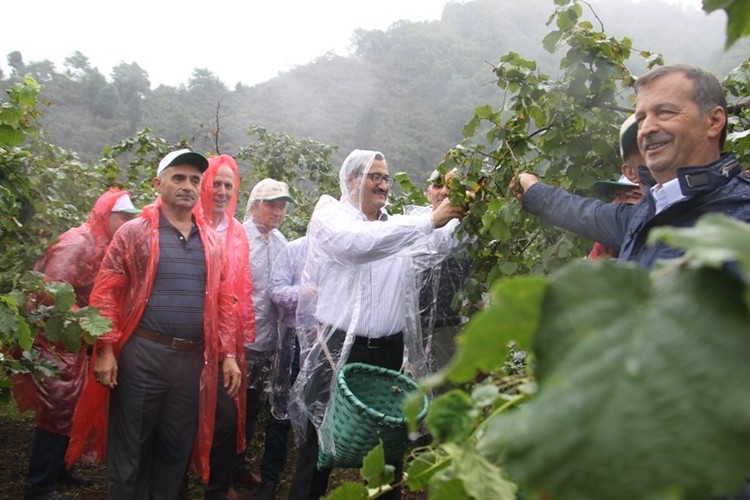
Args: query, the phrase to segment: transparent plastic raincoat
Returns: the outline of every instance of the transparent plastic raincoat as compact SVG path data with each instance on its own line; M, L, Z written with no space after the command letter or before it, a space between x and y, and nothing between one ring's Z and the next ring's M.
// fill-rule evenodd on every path
M296 314L300 281L307 254L307 237L303 236L288 243L278 256L274 264L269 285L269 293L272 300L282 312L284 328L280 333L277 346L277 355L274 362L271 398L271 410L273 417L279 420L289 419L288 404L292 381L293 364L298 353L295 348L296 332ZM292 336L288 332L295 332Z
M236 359L242 373L242 382L239 392L234 398L237 411L237 453L245 450L245 420L247 385L244 345L245 339L255 339L255 317L253 309L252 296L253 289L249 266L249 244L242 224L234 217L240 185L239 171L236 163L230 155L220 155L208 159L209 167L203 174L199 204L205 223L210 225L215 204L213 194L213 185L218 169L223 166L230 168L234 175L234 192L224 212L224 218L217 228L217 233L224 249L224 254L228 264L228 279L233 293L233 312L236 322L235 351ZM192 466L199 476L203 475L200 462L193 461ZM220 345L219 361L223 360L224 354Z
M162 199L158 197L155 203L144 207L139 217L123 225L115 235L106 254L91 295L91 304L99 308L100 313L112 319L112 330L96 341L111 344L116 358L137 327L150 295L159 258L159 209ZM236 355L236 318L234 313L233 298L222 247L216 234L204 220L196 203L193 213L205 251L206 261L206 290L204 308L204 372L201 378L199 405L199 427L195 437L193 449L193 463L200 460L203 482L208 481L209 454L213 432L218 378L219 345L225 354ZM102 460L106 452L107 420L109 404L109 389L97 383L90 372L75 413L71 438L66 457L69 466L80 458L87 460ZM90 371L95 363L98 349L94 349Z
M253 282L253 303L255 314L256 326L254 343L245 338L248 369L248 384L249 388L269 394L272 392L273 370L278 344L280 325L280 311L272 301L268 291L273 263L287 243L286 237L277 229L273 229L266 234L262 234L256 225L252 215L252 206L254 201L251 195L246 207L243 224L252 252L250 262L251 274Z
M128 192L112 188L98 198L85 223L69 230L61 235L56 243L49 248L42 259L35 265L34 270L45 274L45 280L66 282L74 288L76 296L75 308L87 307L96 275L99 269L112 236L110 235L109 216L117 200ZM64 435L70 435L74 410L86 378L86 347L85 343L78 352L68 352L61 344L49 342L40 331L35 338L35 349L40 359L44 359L57 366L59 372L56 377L45 377L40 383L30 375L15 376L13 391L19 411L33 410L36 414L36 426L51 432Z
M467 319L460 314L460 307L454 307L452 303L456 291L460 289L471 268L471 264L466 248L470 240L467 236L462 239L456 233L460 220L454 219L443 227L437 229L431 234L416 241L409 249L413 257L419 292L419 310L424 349L429 372L434 373L446 365L455 351L455 336L460 330L461 326ZM427 214L432 212L432 206L409 206L403 211L409 215Z
M368 221L362 209L363 199L370 192L363 192L367 176L378 153L374 151L354 150L344 162L339 176L342 195L339 200L323 195L314 209L307 231L307 257L301 278L297 311L297 325L301 351L301 368L290 398L289 410L298 443L316 436L305 436L308 419L318 432L321 450L333 454L334 443L326 422L332 396L333 376L345 363L356 336L378 337L403 332L404 348L402 371L415 378L424 375L426 367L420 332L417 285L409 246L434 231L431 215L390 216L381 208L378 221ZM339 330L345 332L343 343L332 341L332 335Z

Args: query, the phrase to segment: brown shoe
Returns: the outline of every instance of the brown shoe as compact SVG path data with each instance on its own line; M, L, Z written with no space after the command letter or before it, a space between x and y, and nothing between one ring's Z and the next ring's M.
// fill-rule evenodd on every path
M235 482L241 483L248 484L252 486L257 486L261 484L261 479L259 473L252 470L253 469L248 469L235 473L232 479Z

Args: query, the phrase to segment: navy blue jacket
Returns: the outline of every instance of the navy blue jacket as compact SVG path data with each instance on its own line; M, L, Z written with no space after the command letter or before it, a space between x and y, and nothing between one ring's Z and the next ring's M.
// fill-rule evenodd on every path
M646 245L649 231L658 226L687 227L694 226L698 218L707 212L717 212L750 223L750 176L743 172L734 154L725 154L717 161L706 166L678 168L677 174L682 192L686 198L672 205L655 216L655 204L648 190L655 182L646 167L640 167L639 174L645 195L640 202L634 205L606 203L600 200L573 195L559 188L554 188L539 182L530 187L523 198L523 208L547 222L608 246L619 249L619 260L637 262L648 269L652 268L656 260L679 257L684 252L661 243L650 246Z

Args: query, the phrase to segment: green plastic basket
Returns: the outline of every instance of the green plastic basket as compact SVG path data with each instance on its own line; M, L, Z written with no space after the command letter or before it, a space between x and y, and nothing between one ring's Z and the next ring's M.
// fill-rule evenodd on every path
M363 363L351 363L346 365L338 372L336 394L330 410L332 412L328 430L332 432L334 447L334 454L325 453L321 447L319 453L317 463L319 469L335 467L354 468L361 468L364 456L382 440L384 447L386 463L394 463L403 457L409 442L406 427L406 421L401 407L404 399L410 392L418 390L418 385L414 380L396 371ZM426 413L428 401L425 395L417 418L422 419Z

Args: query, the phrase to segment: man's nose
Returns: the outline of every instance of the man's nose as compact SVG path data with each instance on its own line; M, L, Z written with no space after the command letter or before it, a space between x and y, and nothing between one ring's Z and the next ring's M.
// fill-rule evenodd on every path
M639 145L643 138L647 136L651 133L658 130L656 118L647 113L643 118L638 125L637 136L637 140Z

